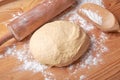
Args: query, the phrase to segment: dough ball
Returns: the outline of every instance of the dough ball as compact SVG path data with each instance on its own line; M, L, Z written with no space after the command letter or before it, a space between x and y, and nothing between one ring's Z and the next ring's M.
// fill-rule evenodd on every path
M72 63L78 59L79 57L83 55L88 48L89 46L89 38L87 34L77 25L73 23L66 21L57 21L49 23L48 23L43 26L34 33L30 40L30 48L31 52L35 59L39 61L42 65L43 64L51 66L57 66L59 67L66 66Z

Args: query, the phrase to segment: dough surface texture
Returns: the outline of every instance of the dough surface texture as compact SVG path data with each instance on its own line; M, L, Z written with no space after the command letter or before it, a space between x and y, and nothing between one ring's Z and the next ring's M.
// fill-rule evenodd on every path
M48 23L44 25L33 34L30 40L30 45L29 43L31 54L32 52L33 57L37 60L42 64L48 65L51 66L56 66L60 67L69 65L75 61L79 58L85 53L89 46L89 42L90 43L88 35L77 25L73 23L66 21L53 21L55 22Z

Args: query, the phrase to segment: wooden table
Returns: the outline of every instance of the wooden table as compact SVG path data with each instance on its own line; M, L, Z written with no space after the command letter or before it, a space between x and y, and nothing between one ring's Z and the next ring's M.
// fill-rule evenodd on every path
M89 68L79 69L75 69L79 62L80 61L76 61L73 65L73 69L72 70L68 69L71 67L56 68L58 67L49 68L45 71L53 74L53 76L49 78L52 78L47 80L52 80L56 79L57 80L81 80L83 79L79 79L84 75L86 76L84 80L120 80L120 42L119 44L120 38L120 33L104 33L106 34L108 38L105 42L104 44L106 45L109 50L101 55L102 62L97 65L93 66L93 65ZM34 72L31 70L21 70L17 68L23 64L23 61L21 61L16 57L18 56L9 55L5 55L6 50L9 47L14 45L15 43L18 48L22 48L22 45L28 42L30 38L29 36L28 38L27 38L21 42L18 42L14 39L12 39L6 43L2 46L0 48L0 55L4 55L1 59L0 57L0 80L44 80L44 77L42 73L40 72ZM10 22L8 20L12 18L11 14L16 14L17 16L17 12L23 13L24 12L30 9L31 8L26 8L20 9L22 8L17 8L13 10L9 10L7 13L8 8L12 8L13 9L12 3L13 4L17 4L16 7L21 7L21 4L22 6L24 1L24 5L30 5L31 3L31 2L36 4L37 1L41 1L39 0L18 0L8 4L7 3L1 4L0 9L1 9L0 13L0 17L3 17L1 18L0 19L0 37L1 37L7 32L8 32L7 28L5 27L6 25L1 21L5 20L6 23ZM93 31L88 32L89 35L94 33L97 37L101 31L95 28L95 29L91 30ZM71 74L71 73L76 70L77 70L75 74ZM1 12L1 11L5 12L4 14L2 13ZM94 54L97 54L95 51ZM35 5L33 4L31 5L33 5L32 7ZM48 77L51 75L47 75ZM85 54L83 57L86 56ZM7 18L5 17L6 15L7 17ZM48 79L46 77L46 80ZM19 6L18 4L19 2ZM24 7L23 5L22 7ZM9 7L8 6L9 4Z

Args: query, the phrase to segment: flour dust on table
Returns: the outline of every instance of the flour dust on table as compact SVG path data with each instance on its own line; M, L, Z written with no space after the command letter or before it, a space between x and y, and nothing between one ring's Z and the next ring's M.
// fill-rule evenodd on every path
M109 51L109 50L105 44L105 42L108 38L106 33L102 32L99 31L99 29L96 36L96 32L93 30L97 29L90 23L89 23L80 16L79 15L77 12L78 8L79 10L80 5L88 2L94 3L99 5L103 7L104 7L102 3L102 0L76 0L78 1L78 5L75 8L68 12L64 14L64 15L57 18L59 20L64 20L65 18L65 21L67 16L67 20L75 23L80 25L88 34L90 36L91 44L90 48L89 49L85 54L81 60L79 60L79 62L75 64L71 64L71 65L65 68L66 70L67 68L68 72L67 74L71 75L67 77L65 77L65 80L69 80L70 78L70 76L74 76L74 79L85 80L87 78L87 74L85 73L81 74L83 75L77 75L76 77L76 75L80 70L89 69L87 70L91 69L92 66L98 66L98 65L103 63L103 60L101 56L106 52ZM32 71L34 73L40 73L38 72L42 73L45 78L45 80L56 80L54 76L57 75L53 73L49 71L48 73L47 69L51 68L49 67L48 67L39 63L40 62L35 61L29 51L28 42L26 42L22 47L22 49L18 49L16 44L15 43L12 47L8 47L5 53L6 54L0 55L0 59L1 59L6 56L14 56L20 61L24 63L22 65L18 67L18 70L28 71ZM99 18L99 17L97 18L97 16L96 15L95 19L100 19ZM64 71L64 68L63 69Z

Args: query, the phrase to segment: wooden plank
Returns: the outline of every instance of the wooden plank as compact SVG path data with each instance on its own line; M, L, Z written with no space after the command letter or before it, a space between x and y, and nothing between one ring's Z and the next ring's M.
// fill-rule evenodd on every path
M120 49L120 45L119 43L120 39L120 35L119 33L117 34L108 34L109 39L107 40L105 44L108 46L109 50L110 51L104 54L103 54L101 58L103 59L102 63L96 66L91 66L91 68L89 69L78 70L76 74L75 75L71 75L68 68L51 68L46 71L53 73L56 80L63 80L67 77L71 78L69 79L72 80L79 80L81 75L84 73L86 73L87 77L85 80L120 80ZM34 73L33 71L25 70L21 70L17 69L24 63L20 61L19 61L16 56L9 55L0 59L0 80L44 80L44 76L40 72ZM13 38L12 40L8 42L0 48L0 54L3 55L4 55L7 47L12 45L14 42L20 48L26 42L24 41L20 42L16 42ZM6 25L2 24L0 24L0 37L4 35L8 30L7 31ZM32 4L33 6L40 0L35 0L34 4ZM11 12L10 14L16 13L15 11ZM33 0L27 0L32 2L29 3L33 2ZM5 9L6 11L6 8L2 9L1 11ZM96 35L98 31L96 29ZM26 9L26 6L25 9L26 10L28 10L29 8ZM28 39L25 40L29 40L29 37ZM8 17L11 18L11 17L12 16ZM31 4L26 4L29 5ZM17 11L19 11L18 9ZM8 10L8 7L7 8ZM23 11L24 13L24 10ZM71 72L72 74L72 71Z

